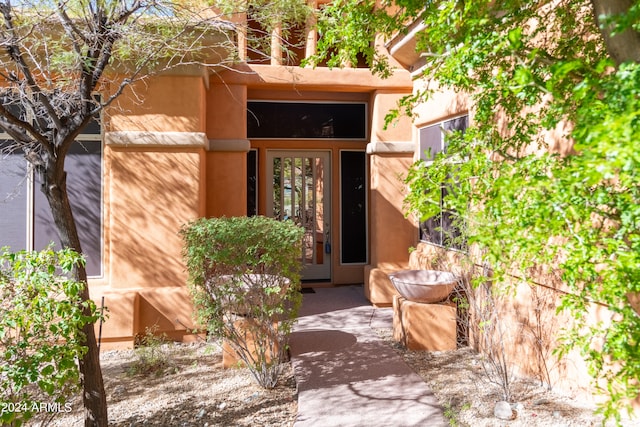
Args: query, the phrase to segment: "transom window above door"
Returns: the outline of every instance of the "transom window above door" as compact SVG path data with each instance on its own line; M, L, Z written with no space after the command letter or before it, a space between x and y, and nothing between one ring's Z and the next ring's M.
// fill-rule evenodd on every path
M367 104L363 102L348 103L310 102L258 101L249 101L247 107L247 137L253 138L304 139L346 139L365 140L367 136Z

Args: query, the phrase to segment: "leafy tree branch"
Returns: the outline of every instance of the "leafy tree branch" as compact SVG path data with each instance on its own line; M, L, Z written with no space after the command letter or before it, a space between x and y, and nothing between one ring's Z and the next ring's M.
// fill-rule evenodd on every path
M620 409L640 394L640 317L630 302L640 290L640 124L638 120L640 84L639 4L631 0L556 1L528 2L513 0L463 2L455 0L427 1L397 0L372 10L366 3L345 0L327 8L323 36L333 44L318 57L341 58L371 49L362 43L380 32L391 41L415 27L414 20L422 24L415 37L421 78L432 83L408 97L388 116L390 120L429 100L434 90L448 89L467 95L472 104L472 127L463 135L451 134L446 153L439 154L431 164L416 162L406 177L411 189L407 197L407 209L422 219L435 215L439 207L443 184L448 190L442 206L457 213L469 243L482 249L483 261L491 264L495 279L514 273L533 282L554 276L562 278L557 285L566 292L560 308L571 314L576 323L565 330L561 353L577 347L589 365L592 376L610 400L601 407L605 416L620 419ZM337 19L354 16L373 25L365 35L348 28L329 25ZM587 311L591 301L607 305L610 315L606 322L591 325ZM388 65L369 53L368 60L373 72L389 73Z

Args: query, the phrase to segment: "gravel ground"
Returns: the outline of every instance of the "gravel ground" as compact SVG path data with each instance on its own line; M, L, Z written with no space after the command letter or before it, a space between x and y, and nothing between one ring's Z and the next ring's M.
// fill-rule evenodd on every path
M108 403L109 425L120 427L149 426L183 427L224 426L291 426L297 412L296 387L291 368L288 363L279 386L272 390L265 390L258 386L248 370L239 368L221 369L222 354L218 345L199 343L186 345L165 345L161 348L165 361L153 369L145 370L140 365L140 356L133 351L116 351L106 352L100 355ZM81 402L77 399L72 402L73 412L57 414L50 425L62 427L83 426ZM31 425L40 425L41 418Z
M389 342L392 347L402 355L405 361L414 371L418 373L431 388L445 412L445 416L452 426L471 427L584 427L603 425L603 418L595 413L595 407L578 400L541 386L539 382L529 379L515 378L512 384L511 391L513 397L511 405L513 415L511 420L502 420L495 417L494 410L496 403L502 400L502 391L498 385L489 381L482 366L481 356L469 347L461 348L455 351L437 352L408 351L392 340L391 330L377 330L378 334ZM623 427L640 427L640 420L623 422ZM607 422L605 426L614 426L614 422Z
M166 345L162 347L161 363L147 370L140 366L140 354L133 351L121 351L107 352L102 355L102 364L108 403L110 425L121 427L150 426L184 427L193 426L292 426L297 412L297 397L296 384L289 363L279 386L272 390L264 390L257 385L247 369L221 369L221 349L213 344L198 343L187 345ZM594 414L594 409L570 398L544 389L529 381L519 381L514 384L515 409L513 421L503 421L494 417L493 410L501 395L498 387L488 382L483 374L478 355L467 347L451 352L415 352L407 351L391 340L391 330L378 330L378 332L432 388L452 426L485 427L521 427L526 426L549 427L581 427L601 425L602 419ZM72 402L72 412L55 414L50 425L64 427L83 426L81 401L77 399ZM43 417L34 420L30 425L42 425ZM639 426L640 422L636 420L624 426Z

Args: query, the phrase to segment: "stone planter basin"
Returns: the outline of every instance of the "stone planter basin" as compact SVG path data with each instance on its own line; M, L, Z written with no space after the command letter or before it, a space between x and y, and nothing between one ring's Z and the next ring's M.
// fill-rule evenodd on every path
M401 270L390 275L391 281L395 288L401 296L410 301L421 303L435 303L445 300L453 290L458 282L458 278L451 272L431 270Z
M266 274L248 273L239 276L231 275L225 275L214 277L208 280L206 287L209 294L213 299L220 300L223 305L227 310L239 315L249 315L252 307L259 306L275 306L279 304L285 296L290 286L290 281L288 278L276 275ZM268 288L275 288L279 286L279 291L272 291Z

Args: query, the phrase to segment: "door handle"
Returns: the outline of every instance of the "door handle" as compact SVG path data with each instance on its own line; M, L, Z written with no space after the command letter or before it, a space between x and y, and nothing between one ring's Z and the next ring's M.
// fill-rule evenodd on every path
M326 254L330 254L331 252L330 233L328 229L325 233L325 241L324 250ZM325 227L328 227L328 224L325 224Z

